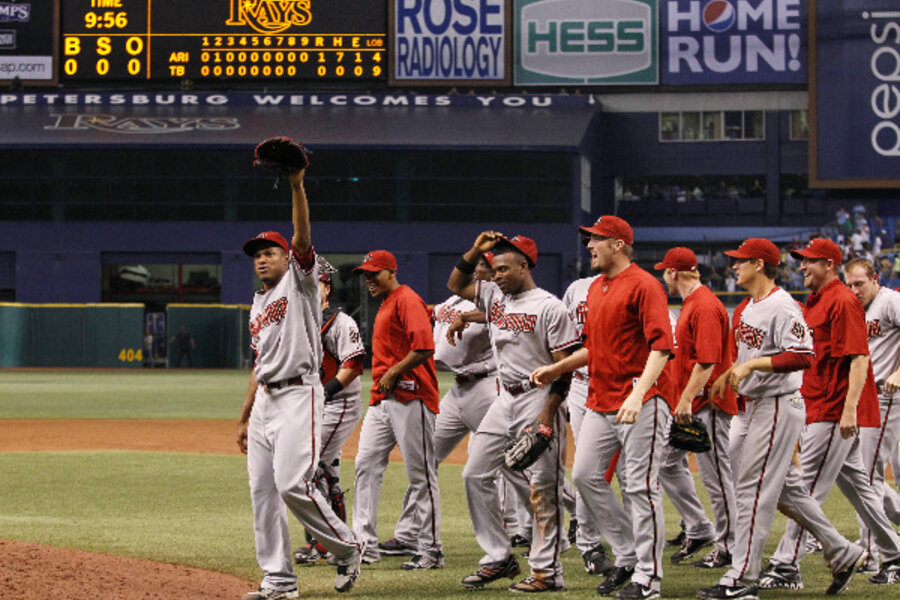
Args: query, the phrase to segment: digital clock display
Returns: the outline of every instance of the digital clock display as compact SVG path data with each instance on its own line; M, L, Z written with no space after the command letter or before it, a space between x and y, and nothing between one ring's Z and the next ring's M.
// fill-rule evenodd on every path
M182 80L382 80L386 74L387 9L384 2L376 0L66 0L62 8L61 80Z

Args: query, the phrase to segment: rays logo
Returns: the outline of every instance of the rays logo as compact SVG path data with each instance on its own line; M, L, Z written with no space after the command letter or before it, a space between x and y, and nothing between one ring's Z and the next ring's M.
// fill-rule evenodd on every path
M311 0L230 0L230 16L225 24L229 26L248 26L258 32L265 34L275 34L283 32L293 26L306 26L312 21Z
M736 12L732 4L726 0L712 0L705 5L703 12L703 22L707 29L715 33L721 33L728 30L734 25L736 18Z

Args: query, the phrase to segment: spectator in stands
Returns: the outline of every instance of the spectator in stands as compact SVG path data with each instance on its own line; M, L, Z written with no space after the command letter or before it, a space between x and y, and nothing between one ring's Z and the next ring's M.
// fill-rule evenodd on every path
M850 216L844 207L839 207L835 214L835 218L838 229L843 235L848 235L852 226L850 220Z
M702 200L704 196L703 192L699 185L695 185L693 189L692 194L695 200Z
M862 229L857 228L850 238L850 246L854 253L858 256L863 252L864 244L870 242L867 233Z
M892 263L890 259L886 256L882 256L878 262L879 268L879 280L883 282L892 279Z
M900 219L898 219L898 220L895 227L893 244L896 246L900 245Z
M765 190L758 179L755 179L752 186L749 191L748 196L753 197L760 197L765 195Z
M193 365L192 362L191 351L196 348L195 340L188 331L182 324L177 335L171 337L170 344L174 344L177 346L178 354L177 360L171 364L176 367L181 367L184 358L187 358L187 365L190 369Z
M871 249L869 241L864 241L862 250L857 254L857 256L865 259L874 264L875 260L874 254Z
M900 252L894 255L893 270L893 278L900 278Z
M882 249L889 247L892 245L890 236L887 228L883 220L880 216L876 216L874 220L874 228L872 232L873 244L873 251L876 255L879 254ZM876 251L876 241L877 240L878 248Z

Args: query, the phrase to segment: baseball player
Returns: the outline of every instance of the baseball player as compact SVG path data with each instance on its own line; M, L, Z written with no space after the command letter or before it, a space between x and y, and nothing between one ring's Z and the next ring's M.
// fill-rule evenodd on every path
M441 509L433 441L435 416L438 412L439 395L433 355L435 349L430 316L424 301L410 288L397 280L397 261L389 251L377 250L367 254L355 271L364 274L369 293L382 301L374 322L372 342L372 369L373 383L370 405L363 420L355 466L354 529L360 537L370 543L371 550L363 559L366 563L381 560L377 545L377 510L383 474L393 446L400 446L410 487L410 500L416 508L416 522L420 526L414 537L417 543L416 555L403 565L403 569L440 569L444 564L440 535Z
M477 311L474 303L454 295L444 302L431 308L434 323L435 361L437 370L453 372L454 384L440 401L440 412L435 420L434 449L437 464L441 463L470 432L474 433L488 409L497 396L497 370L490 339L490 332L483 312ZM419 526L415 521L415 507L407 493L393 539L378 545L381 553L397 555L413 546ZM521 473L506 469L504 464L503 471L510 484L518 488L518 495L528 497L528 479ZM483 255L478 261L474 275L476 280L485 281L493 278L493 271ZM524 532L530 541L531 536L530 519Z
M864 464L869 474L869 482L877 495L881 497L886 515L894 523L900 525L900 495L884 481L885 464L891 459L891 449L896 448L900 439L900 349L900 292L880 286L878 275L872 263L866 259L855 258L844 264L844 277L847 285L858 297L866 311L866 321L869 349L875 378L879 393L881 424L880 428L861 428L860 433L860 449ZM900 565L885 561L875 578L877 583L892 583L900 580ZM872 556L876 552L871 535L864 522L860 521L860 530L863 546Z
M674 345L665 292L657 280L633 263L633 231L627 222L615 216L603 215L592 226L579 228L590 252L592 269L601 273L588 290L587 321L584 329L585 347L564 360L535 371L531 378L540 384L552 381L561 373L588 365L590 382L586 413L576 445L572 477L586 507L609 543L616 558L616 567L598 588L598 593L624 599L659 598L665 533L661 493L656 483L660 466L664 429L670 407L664 395L670 391L664 368ZM631 500L631 514L627 516L604 476L614 455L620 448L625 465L624 496ZM630 524L630 529L618 527L622 522Z
M803 370L812 365L812 339L799 306L788 293L776 286L774 279L781 256L777 247L766 238L749 238L737 250L725 252L733 259L737 283L750 294L736 309L732 318L734 364L716 380L709 393L713 397L721 396L727 384L743 398L745 406L732 420L730 452L736 500L735 542L732 547L732 563L718 584L698 591L698 598L758 598L761 556L777 509L799 522L821 542L825 559L832 569L833 581L826 593L833 596L846 588L858 564L864 557L864 551L841 536L829 521L803 484L801 471L792 460L795 445L803 427L805 412L803 398L799 393Z
M347 592L358 578L365 545L333 511L328 500L314 483L321 441L324 394L318 373L322 358L321 335L322 316L316 257L311 241L308 205L303 183L304 169L290 174L294 234L290 244L277 232L263 232L243 245L244 252L252 257L255 270L264 288L255 294L250 314L249 328L256 359L239 421L238 444L246 454L253 510L257 560L265 574L259 589L244 596L244 600L278 600L298 597L297 580L294 574L285 505L324 548L333 554L338 565L335 587L338 592Z
M528 376L537 366L565 355L580 342L575 327L561 301L535 284L531 274L538 257L535 241L523 236L506 237L495 231L482 232L449 276L448 287L452 293L472 301L486 313L499 372L499 396L488 410L471 440L468 460L463 472L467 500L477 542L485 552L478 570L461 581L465 587L480 587L503 577L515 577L520 570L503 527L495 477L504 461L503 448L536 421L552 430L552 443L526 471L531 487L530 499L535 521L534 534L529 554L530 576L508 588L515 592L542 592L563 589L560 555L565 540L562 493L565 476L565 422L561 404L569 386L561 383L549 390L537 388L529 382ZM494 281L472 280L477 258L489 250L493 252Z
M577 523L575 542L582 556L586 571L590 574L607 575L615 568L615 563L607 555L604 547L601 542L601 534L585 507L576 489L575 491L574 519ZM588 388L588 372L586 366L573 371L569 392L566 397L566 404L575 441L577 441L587 408ZM576 280L571 283L565 292L562 299L580 335L582 334L587 318L587 296L590 287L597 275ZM623 529L631 526L627 519L619 525Z
M365 351L356 322L338 308L331 307L329 303L333 288L332 275L320 261L319 287L323 314L322 336L323 356L321 371L323 377L325 400L322 424L320 459L316 473L316 480L322 493L330 499L333 510L345 522L346 512L343 492L340 483L340 463L341 449L356 427L362 415L360 376L363 370L363 358ZM325 557L325 548L308 535L308 544L295 551L294 558L298 564L314 564Z
M695 455L702 481L708 492L716 523L714 531L697 496L693 477L686 467L687 451L667 447L668 456L660 472L660 483L684 519L686 536L681 548L671 557L676 564L688 558L709 543L715 542L714 550L702 560L692 563L697 568L720 568L731 564L731 549L734 543L733 523L735 511L731 464L728 452L731 418L737 412L736 397L729 393L719 398L710 398L709 387L730 365L730 355L728 315L724 305L700 280L696 255L688 248L676 247L669 250L662 261L655 265L655 270L663 270L663 278L671 295L681 296L683 304L675 329L675 357L672 362L674 391L679 400L672 418L681 423L689 425L694 415L705 424L713 447L710 451Z
M891 563L900 558L900 539L891 526L884 512L882 499L870 485L868 472L860 455L858 434L861 428L878 428L880 423L876 386L869 359L864 309L859 300L840 280L838 274L842 260L842 252L837 244L825 238L814 238L805 248L793 251L792 255L799 260L805 286L812 291L803 309L805 319L812 332L815 354L812 367L804 373L801 392L806 400L806 427L801 437L800 454L804 482L811 496L821 505L836 482L873 536L884 560ZM803 588L798 562L806 552L805 533L797 523L788 521L786 530L760 581L761 588Z

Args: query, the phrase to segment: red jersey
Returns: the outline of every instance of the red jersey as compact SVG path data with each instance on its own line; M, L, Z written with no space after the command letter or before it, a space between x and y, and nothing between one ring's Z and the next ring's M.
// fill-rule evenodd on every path
M666 295L659 281L634 263L616 276L608 279L605 274L597 277L588 290L587 317L583 333L589 354L589 393L586 407L599 412L618 411L642 373L651 350L671 351L674 345ZM664 370L645 396L644 401L656 395L664 396L671 405L672 398L667 370Z
M676 403L690 378L695 365L699 363L716 365L706 385L699 395L693 400L692 409L695 412L708 403L709 389L716 380L731 364L730 332L727 312L721 301L705 286L701 285L686 297L677 322L675 333L676 346L674 351L673 370L673 389ZM718 404L726 414L737 414L736 396L729 390Z
M374 384L372 388L370 404L375 405L387 397L378 391L378 383L385 372L404 358L413 350L435 350L430 313L421 297L406 285L401 285L384 299L375 318L372 341L372 375ZM419 399L434 413L438 413L439 394L434 359L430 357L426 362L400 376L389 396L401 402Z
M869 355L864 309L856 296L839 279L835 279L816 293L809 296L803 310L805 320L812 331L815 355L812 367L805 371L801 391L806 402L807 422L840 421L847 393L851 357L855 355ZM874 377L870 361L866 379L858 404L857 419L859 427L876 427L880 425L880 414Z

